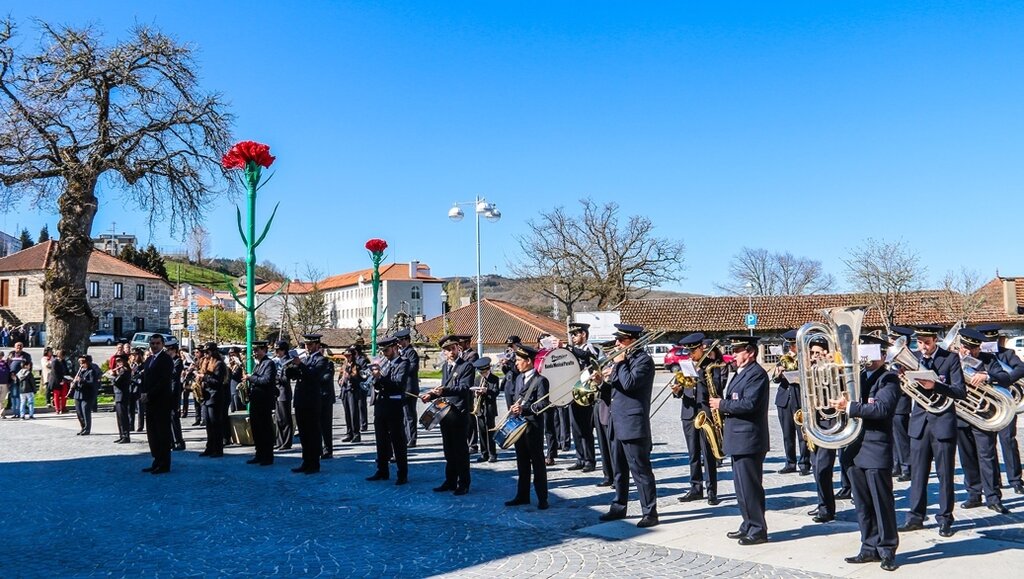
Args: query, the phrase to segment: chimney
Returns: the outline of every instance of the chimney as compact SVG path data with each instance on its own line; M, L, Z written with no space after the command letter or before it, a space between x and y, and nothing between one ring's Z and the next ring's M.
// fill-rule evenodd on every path
M1016 290L1016 278L1001 278L1003 292L1004 308L1007 315L1014 316L1018 314L1018 298Z
M418 276L419 261L414 260L409 263L409 275L410 279L416 279Z

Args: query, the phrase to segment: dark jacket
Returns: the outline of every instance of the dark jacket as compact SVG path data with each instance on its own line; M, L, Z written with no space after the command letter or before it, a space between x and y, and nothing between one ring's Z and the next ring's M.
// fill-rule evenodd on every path
M882 368L868 376L866 372L861 372L861 401L851 401L847 409L850 418L862 418L862 433L846 450L847 456L857 467L867 469L892 469L893 459L892 421L901 390L898 374Z
M471 388L475 371L471 363L467 362L460 358L453 367L446 361L442 367L442 374L441 395L453 407L464 413L468 412L471 408L471 399L472 393Z
M223 360L218 360L214 366L212 372L207 373L203 376L202 383L203 392L204 392L203 404L207 406L228 406L230 401L230 393L228 373L228 369ZM203 365L207 364L205 359Z
M1011 384L1016 382L1024 378L1024 364L1013 350L1005 348L999 348L996 358L1010 368L1009 377Z
M532 371L528 381L525 374L517 374L513 388L515 401L522 400L521 404L522 410L521 415L526 421L531 429L544 429L543 416L537 412L543 410L547 403L546 399L538 403L538 401L549 393L549 385L548 380L536 371Z
M147 395L147 412L157 407L165 408L169 411L175 401L173 396L172 379L174 364L169 354L165 351L161 351L153 355L142 364L145 367L141 392Z
M499 391L499 379L491 372L488 375L485 381L482 376L478 374L473 385L478 388L483 386L487 389L483 396L485 396L484 404L487 411L490 416L495 416L497 412L497 406L496 402Z
M1000 364L996 354L985 352L980 352L977 358L981 361L981 365L976 369L979 371L988 372L988 383L1006 388L1012 384L1010 373L1006 372ZM957 415L957 422L958 428L967 428L972 425ZM965 391L968 386L967 374L971 371L964 369L964 375Z
M73 395L73 400L90 400L96 391L98 384L98 378L91 367L82 368L80 365L76 377Z
M769 378L765 370L757 362L751 362L739 371L725 390L719 409L724 415L724 453L730 455L740 455L766 453L769 449L770 445L767 414L769 402Z
M376 378L372 376L368 379L374 392L372 403L375 405L375 412L386 413L403 411L409 390L410 374L408 360L400 356L396 356L395 358L384 362L380 370L380 376Z
M292 399L292 388L291 381L288 375L286 363L291 359L287 354L282 359L276 358L273 359L276 367L277 385L278 389L277 400L283 402L290 402Z
M942 413L932 413L915 403L911 415L909 429L909 436L914 439L921 439L924 435L927 427L938 440L956 440L957 421L955 411L952 405ZM941 348L935 350L933 370L940 380L935 383L933 392L956 399L963 399L966 395L966 391L959 356ZM918 350L914 355L923 362L921 366L924 370L923 354Z
M321 352L318 351L307 356L303 362L295 367L297 370L298 380L294 390L294 408L319 408L321 401L322 382L326 379L330 385L332 378L329 374L330 363Z
M410 346L400 352L400 356L406 360L408 364L408 368L409 378L407 382L408 388L408 392L418 396L420 392L419 370L420 368L420 358L415 348Z
M47 386L52 390L59 387L68 371L63 360L55 356L54 356L50 363L50 369Z
M119 373L115 374L112 383L114 399L114 403L121 402L129 402L132 398L131 390L132 384L132 374L130 369L126 367Z
M611 389L610 420L615 439L620 440L647 440L651 439L650 416L650 406L655 376L655 364L649 354L642 349L636 349L621 362L615 364L609 382Z
M258 361L248 379L250 399L270 402L274 400L278 397L277 381L277 367L273 360L267 356Z

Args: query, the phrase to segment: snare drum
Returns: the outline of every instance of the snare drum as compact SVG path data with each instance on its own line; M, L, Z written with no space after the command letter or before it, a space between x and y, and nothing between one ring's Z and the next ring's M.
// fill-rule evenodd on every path
M512 447L515 443L526 431L529 425L523 417L509 415L505 421L497 430L494 435L495 444L502 449L507 449Z
M431 404L425 409L420 418L419 421L425 430L429 431L438 425L451 409L451 405L442 399L438 398L431 402Z

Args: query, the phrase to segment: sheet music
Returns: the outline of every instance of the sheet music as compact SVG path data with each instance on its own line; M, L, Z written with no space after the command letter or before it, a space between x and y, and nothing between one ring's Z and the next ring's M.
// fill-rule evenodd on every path
M691 359L680 362L680 371L683 372L684 376L698 378L698 373Z
M907 371L903 374L908 378L914 380L921 380L937 382L942 382L933 370L919 370L917 371Z
M961 358L961 363L963 367L967 367L977 369L982 365L982 361L978 359L968 355Z
M786 380L792 384L799 384L801 381L800 377L800 373L797 369L793 371L785 371L782 373Z

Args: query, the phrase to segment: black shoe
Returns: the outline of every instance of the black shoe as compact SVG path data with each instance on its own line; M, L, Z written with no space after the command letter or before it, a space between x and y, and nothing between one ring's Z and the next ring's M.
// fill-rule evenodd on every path
M504 503L506 507L512 507L517 506L526 505L530 504L530 500L527 498L516 497L511 500L507 501Z
M1023 495L1024 495L1024 483L1018 483L1012 486L1016 494Z
M778 471L778 474L788 474L792 473L797 472L797 470L795 466L791 465L788 465Z
M461 488L456 488L453 493L454 496L462 496L468 494L468 488L466 487L459 487Z
M704 498L703 492L700 489L692 488L688 493L676 499L680 502L690 502L702 499Z
M731 539L738 539L746 535L741 531L737 530L738 531L733 531L727 532L726 536Z
M801 468L799 471L799 475L802 476L808 476L811 474L811 470L808 468Z
M940 524L939 531L939 535L945 538L952 537L955 533L952 528L952 522L948 520Z
M407 476L398 476L396 482L396 486L399 486L404 485L408 483L408 479Z
M353 439L354 438L350 435L345 437L340 441L343 442L351 442Z
M612 486L613 482L610 480L603 480L595 485L595 486L602 487L608 487Z
M716 493L709 492L707 501L709 505L713 505L712 506L720 504L721 500L718 498Z
M549 504L547 500L540 500L538 503L538 509L541 510L545 510L549 509Z
M321 460L325 460L334 458L333 457L333 452L326 452L321 455Z
M655 514L650 516L645 516L635 525L639 528L647 528L659 525L659 519Z
M875 555L866 553L859 553L858 555L851 557L847 557L844 559L846 563L853 564L862 564L876 562L880 561L880 558Z
M825 523L833 521L835 519L834 515L825 515L819 514L814 516L812 520L816 523Z
M894 571L899 567L895 562L894 558L882 558L880 568L886 571Z
M495 456L491 456L488 460L489 463L494 463L498 461L497 457Z
M152 472L156 468L151 466L152 467L148 467L141 469L141 472Z
M291 472L296 473L302 473L306 471L307 467L303 465L303 466L298 467L294 468L291 469Z
M587 473L594 472L597 468L593 465L585 465L582 469L582 473Z
M454 487L445 482L441 486L433 488L434 493L435 492L446 492L454 490Z
M177 451L181 451L186 449L186 445L183 443L173 446L173 450ZM126 443L129 440L125 440Z
M474 454L478 452L479 452L479 450L478 446L474 445L471 445L469 449L470 454Z
M416 441L411 441L407 444L407 448L415 448L416 446Z
M961 508L970 509L980 507L983 505L981 498L969 498L968 500L961 504Z
M739 539L738 544L742 546L747 546L754 545L763 544L767 542L767 537L756 537L744 536Z
M577 463L567 468L566 470L571 471L582 470L584 467L584 465L580 463Z
M545 465L548 466L553 466L555 462L554 458L546 458L545 461Z
M814 508L806 513L808 516L818 516L820 511L819 512L818 508Z
M924 529L923 522L916 520L907 520L904 524L896 529L900 532L910 532Z
M486 462L488 461L489 457L485 456L481 456L477 458L475 462L479 463Z
M154 468L154 469L150 471L150 474L156 475L160 474L164 474L170 472L170 468L168 467L160 467L158 468Z
M361 437L358 437L358 436L352 439L353 444L354 443L361 443Z
M372 476L366 478L367 481L371 481L388 480L390 474L378 471Z
M909 482L911 481L911 477L909 473L902 473L896 480L899 482Z
M626 509L622 509L621 511L610 511L606 513L599 516L599 520L604 522L624 519L627 515Z
M852 497L852 489L842 489L835 494L835 500L850 500Z
M199 426L201 425L201 421L196 420L198 421L193 422L191 426L196 427L194 426Z
M994 502L987 505L988 509L1003 515L1009 514L1009 510L999 502Z
M257 464L261 462L261 460L257 458L253 458L246 461L246 464Z

